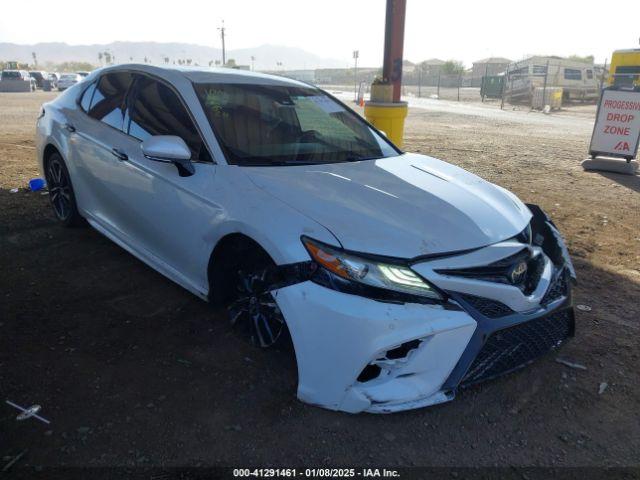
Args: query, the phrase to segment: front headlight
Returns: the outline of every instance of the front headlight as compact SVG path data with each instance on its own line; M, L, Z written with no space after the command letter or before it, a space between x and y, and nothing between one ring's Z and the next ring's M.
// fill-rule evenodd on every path
M340 279L363 286L370 287L370 296L399 301L407 300L407 296L421 298L436 301L444 300L441 294L431 285L406 266L387 262L382 262L354 255L326 245L306 237L302 237L303 243L314 261L326 271ZM392 292L399 295L378 295L384 292Z

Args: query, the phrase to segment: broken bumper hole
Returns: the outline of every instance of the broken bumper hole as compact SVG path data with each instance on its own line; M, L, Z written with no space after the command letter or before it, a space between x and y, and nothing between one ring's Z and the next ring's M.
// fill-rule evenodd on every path
M419 347L422 341L416 339L402 344L399 346L385 352L383 356L373 361L364 368L356 380L362 384L380 377L383 370L388 374L398 363L402 364L406 362L408 357L411 352Z

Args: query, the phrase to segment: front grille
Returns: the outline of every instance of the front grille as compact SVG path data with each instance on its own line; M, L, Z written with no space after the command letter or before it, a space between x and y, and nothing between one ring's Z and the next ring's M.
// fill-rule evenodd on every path
M553 280L542 299L540 303L545 306L563 296L567 295L569 280L569 275L567 269L563 269Z
M536 289L544 271L545 263L543 255L539 255L531 259L528 263L528 270L524 281L522 285L521 289L525 295L529 295Z
M469 294L465 294L459 293L460 297L473 308L486 317L491 318L497 318L506 316L515 312L512 309L503 303L490 299L476 296Z
M573 310L565 310L550 315L523 323L495 332L489 336L481 350L461 382L461 386L467 386L503 375L526 365L552 349L557 347L573 334L574 326Z
M440 269L434 270L439 274L471 278L479 280L517 286L525 295L529 295L534 291L538 284L544 269L545 263L544 256L540 254L534 256L529 248L524 248L515 254L484 266L452 269ZM517 280L512 279L513 269L522 262L526 262L527 270L523 277Z

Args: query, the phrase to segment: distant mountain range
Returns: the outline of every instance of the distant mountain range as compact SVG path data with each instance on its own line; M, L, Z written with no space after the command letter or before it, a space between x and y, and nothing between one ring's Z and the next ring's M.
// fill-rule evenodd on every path
M48 62L59 63L71 61L86 62L100 66L99 54L107 52L115 58L115 63L144 62L145 56L150 64L165 64L165 58L169 58L169 63L190 60L192 65L208 65L211 61L221 60L221 49L199 45L182 43L134 42L114 42L109 44L71 45L64 43L51 42L31 45L22 45L10 43L0 43L0 61L17 61L23 63L33 63L32 52L36 54L39 63L44 64ZM255 57L254 68L258 70L282 70L328 68L345 68L349 62L330 58L324 58L298 48L273 45L264 45L253 48L227 50L227 59L234 59L238 65L252 65L251 56Z

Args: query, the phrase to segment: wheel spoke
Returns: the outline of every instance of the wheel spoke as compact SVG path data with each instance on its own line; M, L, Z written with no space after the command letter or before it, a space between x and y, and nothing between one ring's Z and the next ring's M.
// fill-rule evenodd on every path
M276 340L274 336L273 332L269 324L269 320L265 315L261 315L261 322L264 328L268 334L270 339L270 341L269 345L272 345L275 341Z
M56 183L55 177L53 171L53 167L51 163L48 167L48 180L47 178L48 182L47 183L51 186L57 186L57 181Z
M260 346L264 348L270 345L265 342L265 341L261 330L259 324L259 322L262 317L263 316L259 314L255 314L254 316L253 314L253 320L254 330L257 335L259 342Z
M58 198L59 212L59 214L60 218L64 220L66 217L65 204L64 200L60 195Z
M60 180L59 175L58 169L57 162L52 162L50 166L52 177L56 185L59 185Z
M228 310L229 311L230 321L232 326L236 324L237 321L241 316L244 313L244 309L240 308L233 308L237 305L235 304L231 305Z

